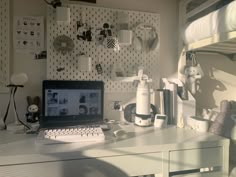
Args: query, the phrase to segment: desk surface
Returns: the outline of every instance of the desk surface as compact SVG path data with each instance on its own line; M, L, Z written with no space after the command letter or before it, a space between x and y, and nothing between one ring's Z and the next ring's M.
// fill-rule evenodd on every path
M121 126L126 131L128 135L126 139L118 139L113 136L112 131L105 132L106 137L106 141L101 143L93 144L80 143L62 144L44 145L36 143L36 135L22 134L13 134L7 131L0 131L0 165L4 165L28 163L51 161L66 160L84 158L94 158L132 154L144 153L162 151L164 150L169 151L181 148L181 149L202 148L220 146L224 144L229 144L229 140L225 138L208 133L201 133L191 130L182 129L171 127L164 129L157 129L153 127L144 128L131 125Z

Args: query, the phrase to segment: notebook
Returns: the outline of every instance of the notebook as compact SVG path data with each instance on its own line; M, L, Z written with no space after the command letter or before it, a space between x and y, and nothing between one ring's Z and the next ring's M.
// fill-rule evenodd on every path
M82 125L86 125L103 123L103 114L104 92L104 83L101 81L78 81L56 80L44 80L43 82L42 112L42 116L40 120L40 128L45 128L62 127Z

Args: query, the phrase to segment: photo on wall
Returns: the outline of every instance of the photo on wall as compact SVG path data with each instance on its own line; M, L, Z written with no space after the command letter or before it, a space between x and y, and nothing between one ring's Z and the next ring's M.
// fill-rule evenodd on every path
M46 59L47 52L45 50L45 46L44 25L44 17L42 16L15 16L14 19L13 40L14 48L16 52L34 54L34 59Z

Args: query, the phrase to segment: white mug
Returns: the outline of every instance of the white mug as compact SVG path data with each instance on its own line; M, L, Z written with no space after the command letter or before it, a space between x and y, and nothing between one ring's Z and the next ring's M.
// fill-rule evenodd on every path
M188 119L187 124L193 129L199 132L207 132L209 127L209 121L200 117L194 116L190 116Z
M167 116L164 114L156 114L155 116L154 123L154 127L161 128L165 128L167 125Z

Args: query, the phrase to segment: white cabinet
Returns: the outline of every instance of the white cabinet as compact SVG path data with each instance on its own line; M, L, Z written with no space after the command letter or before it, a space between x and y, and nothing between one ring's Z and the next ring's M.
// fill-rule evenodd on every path
M190 130L181 129L174 127L168 127L164 129L157 129L153 127L148 127L144 128L136 126L126 126L125 130L128 132L127 138L118 140L108 136L105 142L92 145L69 144L47 145L40 146L35 144L35 136L11 134L7 132L0 132L0 177L117 177L136 176L153 174L157 174L156 177L169 177L173 176L180 177L228 177L229 161L229 140L209 133L201 133ZM215 169L204 173L191 173L187 175L191 170L198 170L212 167Z

